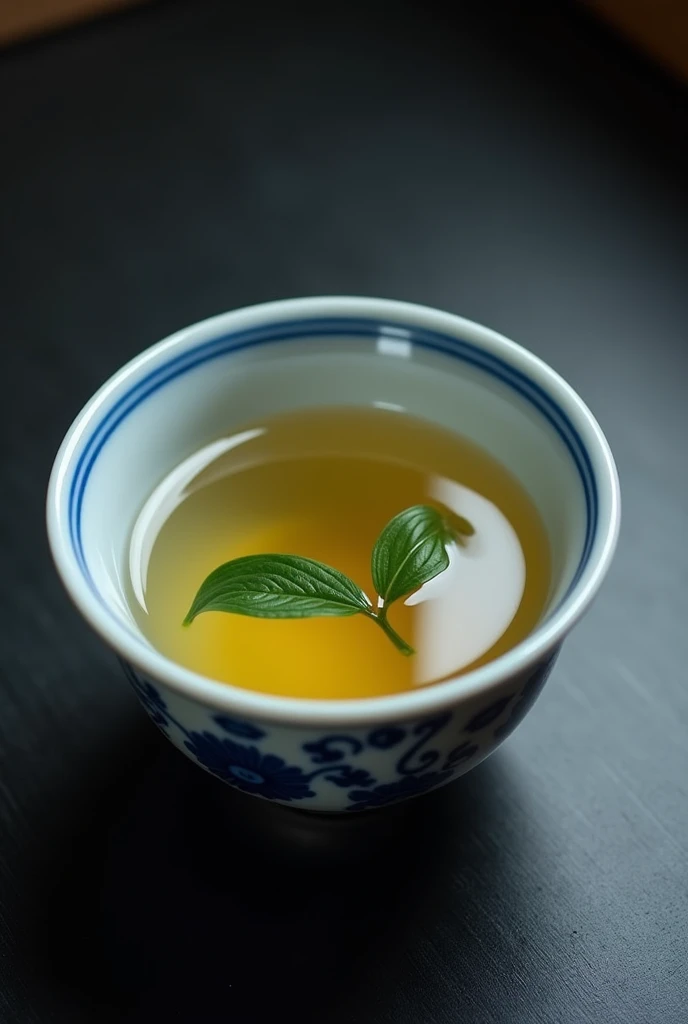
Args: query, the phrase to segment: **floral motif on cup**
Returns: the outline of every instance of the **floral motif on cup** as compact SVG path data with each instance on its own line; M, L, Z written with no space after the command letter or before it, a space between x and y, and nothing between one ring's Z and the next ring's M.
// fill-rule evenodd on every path
M232 786L246 792L258 794L269 799L289 802L316 796L309 784L309 779L299 767L287 765L283 759L273 754L260 752L256 746L244 746L226 738L222 738L210 732L195 733L191 732L183 745L202 766L218 778Z
M332 732L309 739L287 758L268 749L275 738L268 727L220 713L209 714L206 727L191 731L173 713L156 685L140 677L128 663L122 663L126 676L152 720L165 732L172 735L203 768L234 788L283 803L315 799L318 795L316 779L347 791L345 809L351 811L373 809L427 792L453 779L462 767L482 756L515 727L539 693L559 651L532 672L519 694L504 694L476 712L457 730L455 722L451 736L454 743L450 750L445 731L453 721L453 712L443 712L417 722L384 724L362 733ZM393 761L387 766L379 754L394 749ZM384 767L383 781L376 777L380 764Z
M494 730L494 739L501 740L507 737L516 727L521 722L543 688L551 672L560 651L559 646L545 661L541 663L531 672L511 708L508 717Z

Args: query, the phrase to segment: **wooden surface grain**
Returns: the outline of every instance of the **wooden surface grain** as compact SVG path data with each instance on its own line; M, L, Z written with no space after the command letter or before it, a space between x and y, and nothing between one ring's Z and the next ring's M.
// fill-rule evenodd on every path
M189 1L147 7L3 55L0 90L14 99L3 115L3 159L0 165L0 277L4 371L0 421L3 497L0 507L0 1021L9 1024L104 1022L273 1022L292 1014L305 1023L679 1024L688 1018L688 697L686 424L688 217L685 97L567 7L493 4L484 16L460 3L449 20L433 5L400 4L391 19L384 4L272 8ZM484 765L438 795L367 819L321 820L233 796L174 752L145 720L112 659L72 611L51 567L43 527L44 490L52 457L73 415L104 378L138 350L184 324L241 304L289 295L332 292L380 294L434 304L490 324L531 348L569 378L596 412L619 459L625 520L616 564L593 609L568 642L541 699L510 741Z

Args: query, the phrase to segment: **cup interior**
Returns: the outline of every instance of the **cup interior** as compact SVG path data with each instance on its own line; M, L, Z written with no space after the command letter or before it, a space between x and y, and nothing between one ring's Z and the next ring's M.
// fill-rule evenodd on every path
M69 460L63 492L73 557L93 594L128 631L141 637L128 607L125 590L132 527L147 496L175 466L213 440L263 416L320 406L381 406L399 409L471 438L518 476L544 520L551 546L553 577L547 615L561 603L584 571L594 545L600 512L598 490L588 448L579 427L548 384L548 369L519 348L472 324L448 333L397 316L318 315L271 318L264 324L233 327L220 317L149 351L139 364L124 370L97 396Z

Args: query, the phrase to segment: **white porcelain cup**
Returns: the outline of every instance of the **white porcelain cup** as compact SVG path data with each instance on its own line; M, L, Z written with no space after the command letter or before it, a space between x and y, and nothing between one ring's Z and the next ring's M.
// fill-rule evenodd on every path
M620 510L618 481L611 453L599 426L577 394L541 360L493 331L448 313L405 303L366 298L324 297L271 303L223 314L188 328L151 347L116 373L81 410L59 450L50 481L47 512L51 550L66 589L83 616L121 659L128 678L153 721L178 748L199 765L235 788L301 809L327 812L367 810L419 794L452 781L489 755L525 715L542 688L564 639L593 599L610 564L618 534ZM265 415L316 406L367 405L388 403L474 440L516 474L541 513L551 544L553 580L548 606L538 627L512 650L473 672L410 692L368 699L310 700L267 695L204 678L166 658L141 634L129 610L122 581L128 571L130 538L137 514L154 487L183 460L213 440Z

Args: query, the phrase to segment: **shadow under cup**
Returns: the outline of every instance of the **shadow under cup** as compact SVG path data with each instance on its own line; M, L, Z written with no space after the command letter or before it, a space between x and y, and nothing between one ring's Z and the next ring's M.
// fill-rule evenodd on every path
M309 407L391 405L471 439L512 471L526 489L542 517L551 545L552 584L547 608L536 634L545 634L561 608L570 606L568 629L584 609L599 581L611 556L619 514L612 461L595 421L569 387L533 356L485 328L419 307L365 300L298 300L214 318L153 347L105 386L78 419L56 462L49 500L51 542L60 571L80 609L128 663L128 675L151 717L180 749L218 777L249 793L318 810L342 810L378 806L443 784L485 758L520 719L541 686L567 630L557 629L539 645L538 656L517 664L511 652L492 664L490 685L476 688L457 680L426 688L439 691L431 709L423 693L368 700L350 716L342 701L318 715L303 702L272 698L197 679L192 692L174 679L187 671L166 663L141 634L128 608L124 587L132 526L151 491L176 465L213 440L262 417Z

